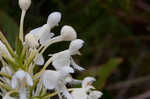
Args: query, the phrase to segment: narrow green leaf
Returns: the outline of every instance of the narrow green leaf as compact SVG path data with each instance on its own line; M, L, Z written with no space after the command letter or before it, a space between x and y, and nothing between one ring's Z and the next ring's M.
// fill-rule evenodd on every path
M16 53L18 56L19 57L20 57L22 52L23 46L21 40L17 37L15 44Z
M107 79L118 65L122 62L122 59L118 58L114 58L116 59L111 59L108 61L109 62L105 64L99 68L96 75L98 76L97 83L96 81L96 86L99 86L97 87L102 88L104 85Z

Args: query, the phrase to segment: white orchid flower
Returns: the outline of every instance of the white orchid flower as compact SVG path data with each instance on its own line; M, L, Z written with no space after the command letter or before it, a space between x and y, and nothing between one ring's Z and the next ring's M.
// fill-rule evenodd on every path
M72 97L67 90L65 84L65 79L69 73L74 73L74 70L73 69L68 67L64 67L64 68L58 71L48 70L45 71L41 77L41 80L46 89L52 90L53 89L54 89L61 93L68 99L72 99ZM59 95L60 97L60 94Z
M25 37L25 41L27 45L31 48L37 48L39 45L39 41L40 43L40 44L44 45L45 44L54 36L54 33L50 33L50 26L47 24L44 25L38 28L31 30Z
M33 86L33 81L31 76L26 72L22 70L18 70L13 76L12 78L11 85L12 88L18 88L19 89L19 93L20 99L28 99L27 96L26 84L28 86Z
M92 84L95 80L95 78L91 77L86 77L82 82L82 88L76 88L72 91L71 95L73 96L73 99L97 99L102 96L102 93L99 91L91 91L91 89L95 89L92 85ZM86 94L89 92L91 94Z
M78 54L79 50L83 45L83 42L85 42L79 39L75 39L77 40L73 40L70 45L69 49L58 53L52 55L52 64L56 70L59 70L65 67L70 67L72 64L73 68L74 68L81 71L82 70L83 70L85 69L77 65L74 61L71 56L72 55Z
M51 33L51 29L56 26L57 26L61 19L61 13L59 12L55 12L51 13L48 17L47 24L45 24L42 26L32 30L25 36L25 40L28 45L32 48L38 47L39 45L39 41L41 45L46 45L54 35L54 33Z

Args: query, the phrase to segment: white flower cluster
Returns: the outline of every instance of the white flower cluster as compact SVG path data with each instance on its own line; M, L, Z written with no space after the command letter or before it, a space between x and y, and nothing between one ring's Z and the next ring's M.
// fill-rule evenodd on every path
M0 60L3 66L0 73L1 77L0 78L0 88L1 90L0 95L5 99L42 99L47 99L52 97L55 93L48 93L47 90L54 90L59 97L59 99L97 99L101 97L102 93L94 88L92 84L96 79L92 77L86 77L82 80L79 80L72 78L71 74L75 72L76 70L80 71L84 71L84 68L76 64L71 55L82 55L79 51L82 47L84 43L84 41L80 39L77 39L77 34L75 30L72 26L67 25L63 26L60 32L60 36L55 36L51 31L54 27L58 26L59 22L60 22L62 17L60 12L54 12L49 15L46 24L39 27L30 31L30 32L26 34L24 40L23 33L23 24L25 13L31 5L31 0L19 0L19 5L22 10L22 14L21 18L20 27L19 39L22 47L17 47L14 52L5 38L1 32L0 35ZM54 43L60 42L61 41L70 41L69 48L63 51L53 54L49 55L50 57L46 62L42 54L43 54L47 47ZM80 88L75 88L69 89L65 86L68 84L80 84L83 86ZM46 69L51 63L55 70ZM36 71L37 66L39 69L38 65L43 66L41 70ZM22 50L19 53L18 50Z

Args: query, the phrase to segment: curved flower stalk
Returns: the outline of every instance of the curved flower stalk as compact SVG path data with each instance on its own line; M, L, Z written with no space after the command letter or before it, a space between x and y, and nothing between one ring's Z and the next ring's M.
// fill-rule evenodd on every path
M101 97L102 95L103 94L99 91L93 91L90 89L95 89L92 85L93 82L96 81L95 78L91 77L86 77L82 82L82 88L77 88L73 89L72 93L71 93L73 97L73 99L97 99ZM89 93L89 94L86 93L90 92Z
M20 23L20 30L19 37L23 44L23 35L24 37L23 29L24 23L24 19L26 12L29 8L31 4L31 0L19 0L19 5L22 11Z
M65 67L60 70L58 71L49 70L46 70L41 77L42 82L45 87L46 88L50 90L54 89L58 91L59 93L63 93L64 96L68 99L72 99L72 97L67 90L65 84L65 80L64 80L67 76L69 73L74 73L74 70L73 69L68 67ZM61 96L60 97L61 99Z
M19 95L20 99L28 99L27 96L28 98L27 94L26 85L29 86L33 86L33 82L32 78L28 73L23 71L24 70L19 70L13 75L11 83L11 86L14 90L16 87L19 91Z

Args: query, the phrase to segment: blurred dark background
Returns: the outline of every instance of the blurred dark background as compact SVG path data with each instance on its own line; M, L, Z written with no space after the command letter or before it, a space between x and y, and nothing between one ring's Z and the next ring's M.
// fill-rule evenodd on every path
M70 25L74 27L78 33L78 38L85 40L85 46L80 51L84 54L81 56L75 56L74 58L76 62L87 69L85 72L80 73L76 73L75 77L80 79L88 75L93 76L97 78L97 82L95 84L98 89L103 91L104 94L103 99L150 99L150 50L150 0L32 0L32 4L25 18L25 32L27 33L34 28L38 27L46 23L47 17L51 12L56 11L60 11L62 14L62 20L59 26L52 30L56 35L59 35L61 27L64 25ZM0 29L4 32L12 46L14 46L15 39L17 35L21 11L18 5L18 0L0 0ZM55 53L64 50L68 48L68 42L63 42L56 44L52 45L44 54L46 59L48 53Z

